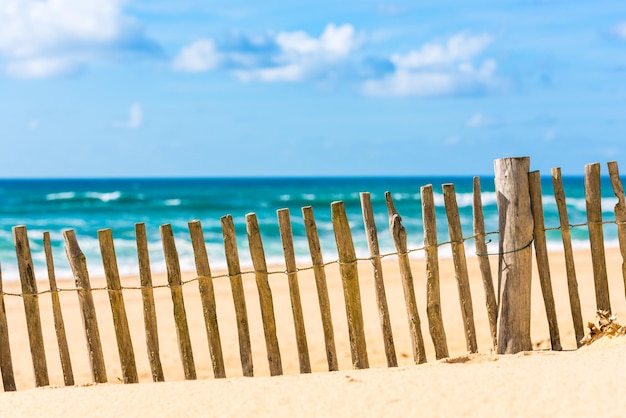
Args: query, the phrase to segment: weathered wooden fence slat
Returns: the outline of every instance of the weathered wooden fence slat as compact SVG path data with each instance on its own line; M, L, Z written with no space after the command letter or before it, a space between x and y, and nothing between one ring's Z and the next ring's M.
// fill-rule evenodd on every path
M242 365L242 371L244 376L249 377L253 376L253 366L249 326L243 285L235 231L233 220L231 215L221 217L222 229L224 240L225 253L235 309L239 341L240 356Z
M5 392L16 390L16 386L13 368L7 321L6 310L4 300L1 267L0 268L0 373L2 374L3 388Z
M154 382L160 382L164 381L164 375L160 355L157 321L153 291L153 287L145 224L143 223L136 223L135 230L138 258L140 284L141 288L147 352L150 365L152 378Z
M352 364L355 369L363 369L369 367L365 335L358 275L356 255L351 232L346 213L344 203L339 201L331 203L331 214L335 238L336 241L344 294L352 359Z
M78 244L74 230L63 230L66 253L75 281L79 303L81 308L81 314L84 326L93 381L96 383L106 383L107 379L104 359L96 314L85 257Z
M587 216L590 243L597 307L598 310L607 310L610 314L611 310L604 244L600 183L600 167L599 163L594 163L585 165L585 189Z
M498 310L497 350L498 354L512 354L522 351L533 350L530 335L530 316L532 261L532 240L533 224L530 203L528 176L530 162L528 156L518 158L507 158L496 160L494 164L496 193L499 216L499 233Z
M421 324L418 312L413 279L407 249L407 240L406 231L402 223L402 219L396 210L390 193L385 191L385 196L387 205L389 220L389 226L394 242L398 256L401 278L411 339L414 362L418 365L427 361L423 337L421 329Z
M443 184L443 190L444 200L448 222L448 226L453 258L455 272L458 288L467 347L468 352L475 353L478 351L471 294L465 251L464 241L461 226L455 189L453 184Z
M138 383L138 378L134 353L123 296L114 246L113 238L111 229L100 229L98 233L101 254L104 268L113 320L124 383Z
M290 217L288 209L281 209L277 211L279 227L285 262L288 283L296 336L296 340L299 359L300 373L310 373L311 369L308 346L306 335L304 318L302 309L297 270Z
M618 237L621 256L622 256L622 273L624 284L625 295L626 293L626 200L624 195L624 191L622 183L620 179L618 165L616 161L608 162L608 169L613 190L618 201L614 208L615 217L617 224Z
M221 341L217 317L216 304L213 282L209 261L202 230L201 222L197 220L188 223L188 225L194 253L194 258L202 307L211 359L213 372L215 378L226 378Z
M563 245L566 268L568 291L574 331L578 348L584 344L581 341L584 336L584 327L583 323L581 305L578 289L571 238L571 234L568 214L566 204L566 199L563 187L561 169L559 168L553 168L551 172L554 194L560 221L560 228Z
M186 380L194 380L197 378L191 342L183 296L182 281L179 260L171 225L167 224L160 226L160 231L167 273L167 277L172 299L175 325L179 348L184 374Z
M449 356L446 335L442 315L440 291L440 279L438 253L438 242L434 198L432 185L421 186L422 213L424 233L424 244L426 264L427 308L427 313L431 337L435 350L436 358L441 359Z
M552 350L558 351L562 350L554 298L550 273L545 228L545 224L542 200L541 179L539 171L534 171L529 173L529 187L531 202L531 209L534 225L533 233L534 237L534 245L540 284L542 292L548 322L551 345Z
M257 219L255 213L251 213L246 216L246 224L251 257L253 264L260 305L262 320L264 328L265 341L270 372L272 376L283 374L281 356L276 331L276 327L275 314L271 289L269 284L267 264Z
M63 317L61 309L60 300L56 280L53 257L49 232L44 232L43 237L45 255L50 288L53 315L61 365L64 378L64 384L67 386L74 386L74 379L71 361Z
M388 306L383 277L383 272L377 233L377 229L375 223L370 193L362 192L360 196L365 232L373 270L374 279L376 294L376 300L383 337L383 341L387 363L388 367L397 367L397 360L391 325Z
M488 256L489 256L485 236L485 232L483 206L482 202L480 181L479 177L473 177L473 230L475 238L475 247L477 256L485 293L485 300L492 340L493 349L497 346L497 316L498 308L494 288L491 267Z
M45 386L49 385L49 381L40 315L37 286L26 228L25 226L15 226L13 230L14 239L22 291L22 297L25 310L31 355L33 364L36 386Z
M334 371L338 370L338 363L335 345L334 334L327 283L323 259L319 237L312 207L308 206L302 208L302 212L313 269L315 280L325 344L325 349L329 371Z

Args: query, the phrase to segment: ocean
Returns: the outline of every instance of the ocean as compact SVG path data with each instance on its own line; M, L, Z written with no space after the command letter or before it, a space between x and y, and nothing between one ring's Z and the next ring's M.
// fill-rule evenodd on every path
M423 246L420 186L433 184L437 216L437 224L440 242L449 241L441 184L454 183L464 236L472 236L472 177L364 177L360 178L242 178L142 179L86 179L0 180L0 260L4 280L18 280L18 272L12 233L12 226L23 225L27 227L36 275L40 279L47 279L43 243L43 231L50 231L57 278L67 278L72 276L64 251L63 230L73 229L84 253L92 276L104 275L96 231L103 228L112 228L120 274L137 274L138 267L134 230L135 223L146 223L152 272L166 271L158 226L172 224L183 271L194 269L193 253L187 223L192 220L201 220L212 270L226 267L220 218L229 213L234 219L242 267L251 266L247 245L245 215L251 212L256 213L269 266L284 263L276 211L283 208L290 210L296 255L300 266L311 265L301 211L304 206L313 207L325 261L336 260L336 250L330 212L331 202L340 200L345 203L358 257L366 257L368 253L362 220L359 192L370 192L378 231L381 253L390 253L396 251L389 233L384 193L390 191L407 231L409 249ZM570 224L586 223L583 177L563 177ZM498 228L496 198L492 176L483 176L481 182L486 231L496 232ZM546 228L559 227L559 219L553 196L551 177L541 179ZM614 220L613 209L616 202L609 179L602 177L602 206L604 220ZM573 243L576 247L588 246L587 228L579 227L572 230ZM607 246L618 246L616 225L605 225L605 241ZM562 248L560 231L547 231L548 245L552 248ZM497 251L497 235L490 235L489 252ZM449 246L441 246L440 256L450 256ZM473 240L468 240L468 254L474 254ZM418 251L411 254L417 257L424 255Z

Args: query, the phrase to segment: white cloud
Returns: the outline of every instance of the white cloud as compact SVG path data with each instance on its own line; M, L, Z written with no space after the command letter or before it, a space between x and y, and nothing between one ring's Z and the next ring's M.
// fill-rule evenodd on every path
M626 21L622 22L621 22L614 27L612 31L615 35L621 39L626 40Z
M452 136L447 138L443 141L443 145L447 147L453 146L457 145L460 141L460 138L457 136Z
M477 113L471 117L467 122L467 126L471 128L478 128L490 125L491 124L491 120L481 113Z
M115 123L115 126L123 128L135 129L140 127L143 122L143 112L142 107L140 103L133 103L129 109L128 119L125 121Z
M443 44L430 43L424 45L418 50L411 51L405 54L393 54L390 59L395 68L392 73L381 79L371 79L366 81L363 86L363 93L374 96L425 96L467 93L480 89L487 88L495 84L495 72L497 65L494 59L486 59L479 63L472 62L480 55L492 40L491 36L485 34L476 36L467 35L462 33L451 37Z
M201 39L183 48L173 62L174 69L189 72L209 71L218 68L226 68L232 70L233 74L243 81L260 81L264 82L297 81L316 74L322 73L348 57L359 46L360 41L353 26L348 24L337 26L331 23L327 25L319 37L313 37L304 31L280 32L267 38L246 38L246 48L231 48L227 45L218 45L214 39Z
M40 124L40 122L36 119L32 119L27 123L26 128L31 131L33 131L39 128Z
M188 46L183 48L177 57L174 59L173 64L174 69L185 72L200 72L214 69L220 64L221 60L220 55L216 48L215 42L211 39L201 39L194 42Z
M67 0L0 0L0 62L4 61L5 72L14 77L47 77L71 72L112 52L121 49L146 48L153 45L144 38L135 21L122 13L123 0L83 0L79 1Z

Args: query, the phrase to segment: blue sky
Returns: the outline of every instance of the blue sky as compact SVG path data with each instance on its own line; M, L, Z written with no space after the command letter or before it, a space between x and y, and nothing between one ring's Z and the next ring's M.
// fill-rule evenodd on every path
M494 158L530 155L532 168L548 174L551 167L561 166L565 174L582 174L586 163L625 160L626 120L626 1L395 1L317 1L283 2L120 0L0 0L0 177L257 176L491 174Z

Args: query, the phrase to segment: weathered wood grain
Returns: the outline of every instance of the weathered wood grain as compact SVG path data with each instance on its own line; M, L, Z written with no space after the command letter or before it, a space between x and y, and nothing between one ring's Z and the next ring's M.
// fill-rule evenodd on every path
M124 383L138 383L138 376L134 353L123 296L119 275L112 233L111 229L100 229L98 233L101 254L104 268L113 320Z
M466 259L464 242L454 184L443 184L443 190L444 200L448 222L448 226L453 258L456 279L458 287L462 315L466 340L466 345L468 352L475 353L478 351L473 310L473 306Z
M12 361L11 351L8 328L2 280L1 267L0 270L0 371L2 375L3 385L4 392L14 391L16 390L16 386Z
M27 325L30 348L34 371L35 383L37 387L49 385L49 381L44 343L40 316L37 285L32 260L27 232L25 226L17 226L13 228L13 233L18 265Z
M543 207L542 200L541 179L539 171L534 171L529 173L529 186L531 202L531 209L534 225L533 233L534 237L534 245L540 284L542 292L548 323L552 350L558 351L562 350L552 285L549 267L549 263L546 239Z
M246 216L246 223L250 252L255 272L255 276L259 298L262 320L263 322L268 361L271 375L273 376L282 374L282 364L279 346L276 331L276 325L274 308L272 294L268 278L268 272L265 255L257 219L255 213L251 213Z
M380 324L382 330L385 353L388 367L397 367L397 360L386 294L383 276L383 271L379 246L377 230L375 222L370 193L362 192L360 196L365 232L373 270L377 304Z
M397 251L403 290L410 333L414 362L417 364L427 362L423 337L421 329L421 323L418 312L413 279L407 248L407 236L406 231L402 223L402 219L395 208L391 194L387 191L385 195L388 211L390 232L394 242Z
M599 163L594 163L585 165L585 193L588 225L595 289L597 309L611 312L611 308L609 292L603 231L600 182L600 167Z
M288 209L279 209L277 213L286 269L296 337L296 341L299 359L300 373L311 373L310 361L303 314L302 309L297 270L290 217Z
M163 369L160 357L160 352L156 311L153 292L153 287L146 231L144 222L135 224L135 231L137 247L139 271L141 289L147 352L150 365L152 378L154 382L160 382L164 381L164 376Z
M231 214L221 218L222 229L224 240L225 253L235 309L238 332L241 363L244 376L253 376L253 364L251 347L249 326L242 278L234 225Z
M325 344L326 354L329 371L334 371L338 370L338 363L334 337L334 331L331 314L327 283L324 264L316 223L312 206L302 207L302 211L309 249L311 257L317 292Z
M194 359L183 296L182 280L178 255L171 225L167 224L160 226L160 231L166 266L168 282L170 289L173 305L173 311L180 355L186 380L194 380L197 378Z
M488 256L488 250L485 237L484 215L483 210L480 181L479 177L474 177L473 182L473 230L475 238L475 246L485 293L485 300L492 340L494 350L497 345L497 316L498 308L494 288L491 267Z
M622 274L623 278L625 295L626 295L626 200L624 194L624 189L620 178L618 165L616 161L608 162L608 169L614 194L618 200L614 208L615 218L617 225L618 236L620 251L622 258Z
M44 232L43 237L45 255L49 282L54 322L60 359L64 378L64 384L67 386L74 386L74 379L66 332L61 308L55 273L53 256L49 232Z
M578 289L571 238L571 233L567 210L565 193L563 188L562 177L560 168L552 168L552 179L554 194L560 221L560 228L564 251L569 299L577 347L584 345L581 341L584 336L584 326L582 317L581 304Z
M530 299L532 264L532 248L533 223L530 205L530 198L528 180L530 161L528 157L496 159L494 165L499 221L499 258L498 281L498 328L497 353L502 354L512 354L522 351L533 350L530 335Z
M226 378L220 334L217 317L216 304L213 282L209 261L202 230L201 222L197 220L188 223L189 230L193 248L200 295L203 308L203 312L214 376L216 378Z
M422 213L424 233L424 242L426 265L427 293L427 314L429 325L429 329L435 350L435 354L437 359L445 358L449 356L446 335L442 316L440 290L440 277L439 270L437 230L433 191L432 185L421 186Z
M65 230L63 233L65 244L66 253L75 281L79 303L81 308L81 314L85 331L92 376L95 383L107 383L106 371L96 313L91 288L85 257L78 244L74 230Z
M342 280L348 325L351 353L353 368L360 369L368 368L369 364L365 338L359 282L358 276L356 255L349 225L343 202L333 202L331 205L331 214L340 267L340 272Z

